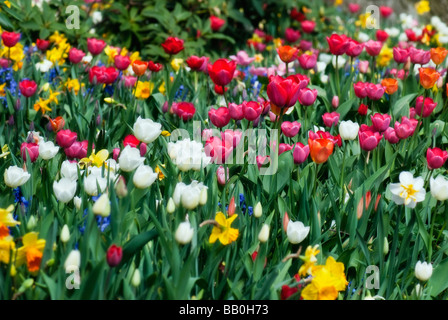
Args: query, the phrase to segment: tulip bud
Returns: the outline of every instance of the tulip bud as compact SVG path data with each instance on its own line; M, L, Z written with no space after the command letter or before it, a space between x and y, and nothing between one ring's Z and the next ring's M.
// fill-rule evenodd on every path
M200 206L201 205L205 205L207 202L208 194L208 190L207 192L208 188L207 187L203 187L201 190L199 201Z
M75 207L79 210L80 210L82 203L82 199L80 197L76 196L75 196L73 200Z
M339 106L339 97L337 96L333 96L332 101L332 105L335 109L336 108Z
M25 280L22 284L18 290L19 293L23 293L28 289L32 287L34 283L34 280L32 278L28 278L30 279Z
M37 220L34 215L30 217L27 223L27 229L30 230L34 229L36 227L37 221Z
M170 197L169 201L168 199L167 208L166 206L167 213L171 214L174 213L175 209L175 205L174 200Z
M114 244L112 245L111 245L107 251L106 258L107 262L110 267L114 267L120 264L120 263L122 259L123 251L122 253L122 248L117 246Z
M141 281L141 277L139 269L135 269L135 270L132 277L131 282L131 283L134 287L138 287L140 285Z
M389 244L386 236L384 239L383 254L386 255L388 254L389 250Z
M418 261L415 267L415 276L418 280L422 281L426 281L431 277L433 270L432 264L430 263Z
M79 268L81 263L81 258L80 251L78 250L72 250L67 257L64 264L64 268L67 270L68 269Z
M175 233L175 238L178 243L184 245L189 243L192 239L194 234L194 230L191 226L190 222L188 220L179 224L179 225Z
M100 197L94 204L92 209L94 214L99 215L103 217L108 217L110 214L111 208L109 198L107 193L103 193Z
M259 201L255 206L253 212L253 213L256 218L260 218L261 217L263 212L261 203Z
M70 237L70 232L68 226L65 224L61 230L60 239L63 243L67 243L69 241Z
M270 229L268 224L263 224L263 225L259 233L258 238L261 243L265 243L269 239L269 235Z

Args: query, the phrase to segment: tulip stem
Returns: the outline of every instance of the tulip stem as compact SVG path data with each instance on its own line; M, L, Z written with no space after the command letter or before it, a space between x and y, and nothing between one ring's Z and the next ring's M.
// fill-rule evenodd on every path
M224 101L225 99L225 101L227 109L229 105L228 102L225 92L225 86L222 86Z
M335 61L336 69L335 71L336 75L336 92L339 98L340 96L341 98L340 89L340 85L339 72L338 59L339 55L336 55Z
M344 141L344 147L342 164L341 169L340 183L341 191L341 201L345 200L344 199L344 176L345 162L347 150L347 147L348 141Z
M433 232L435 223L435 219L436 215L435 214L432 218L430 232L430 244L428 250L428 261L431 262L432 255L433 237ZM432 172L434 170L431 170L431 174ZM436 207L437 209L437 205L436 203Z
M289 69L288 64L290 63L286 62L285 63L285 74L287 78L289 75Z

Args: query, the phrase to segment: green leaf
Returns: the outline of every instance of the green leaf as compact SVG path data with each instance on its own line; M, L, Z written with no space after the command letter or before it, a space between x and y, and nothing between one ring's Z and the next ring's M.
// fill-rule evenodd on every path
M397 120L402 117L400 116L409 115L409 108L408 108L411 102L417 95L417 93L412 93L401 98L396 102L392 108L393 116Z
M10 31L14 31L14 27L11 22L9 18L2 12L0 12L0 25L1 27Z
M133 237L130 241L125 244L123 248L123 257L121 262L121 266L127 262L137 253L142 250L143 246L150 241L155 238L158 234L159 233L155 230L151 230Z

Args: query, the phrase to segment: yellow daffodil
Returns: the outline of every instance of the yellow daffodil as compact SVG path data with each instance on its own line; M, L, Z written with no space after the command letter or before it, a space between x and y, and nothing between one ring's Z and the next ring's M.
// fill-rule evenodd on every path
M50 88L50 94L48 99L50 103L53 102L57 104L58 104L58 99L56 98L59 94L60 96L60 92L53 92Z
M22 240L23 246L17 249L15 260L16 267L23 265L26 261L29 272L35 272L39 270L46 242L44 239L38 239L38 232L31 232L24 235Z
M184 60L179 58L175 58L170 62L171 66L175 72L178 72L180 68L183 64Z
M23 63L22 61L25 57L25 55L23 50L23 46L19 41L17 44L9 49L8 47L4 47L0 52L0 56L6 58L8 58L14 62L13 65L13 70L16 71L22 67Z
M1 149L2 153L0 154L0 158L4 158L8 155L10 154L8 145L6 143Z
M425 0L424 0L417 2L415 5L416 10L419 15L422 15L430 11L430 5L429 1Z
M154 85L153 83L148 81L143 82L138 80L135 94L136 98L141 99L147 99L151 94L154 87Z
M304 264L300 267L299 271L299 275L302 276L310 275L312 274L316 264L317 260L316 256L321 251L318 249L318 245L313 246L315 247L308 246L305 253L305 256L300 256L300 259L304 261Z
M106 161L109 156L109 154L108 150L104 149L102 149L96 153L93 151L91 155L87 158L84 158L80 160L80 164L83 165L90 165L98 167L101 167L105 161Z
M14 210L14 205L10 205L7 209L0 208L0 240L8 236L10 232L9 231L8 227L13 227L20 224L20 222L16 221L13 217L12 213Z
M72 91L77 95L81 87L81 86L78 79L72 79L68 78L64 85L65 85L65 87L68 91L72 92ZM81 85L84 86L84 83Z
M138 51L134 52L130 55L131 65L134 61L138 60L142 60L141 59L140 55Z
M377 64L382 67L388 66L390 62L393 58L393 50L386 45L388 44L385 44L382 48L377 58Z
M165 177L162 171L159 167L158 165L157 165L154 171L154 172L158 174L158 177L159 181L163 180ZM165 165L160 165L164 168L165 168Z
M336 262L334 258L330 256L326 259L326 264L322 266L317 266L313 273L313 278L310 284L307 285L303 290L301 294L303 299L308 300L334 300L338 297L338 292L345 290L347 283L346 277L344 271L344 263Z
M61 43L62 42L67 40L64 34L60 34L59 31L55 31L49 38L49 41L54 43L57 44Z
M118 56L119 48L110 46L108 44L104 50L105 53L108 57L108 63L110 64L114 63L114 59L117 54Z
M6 82L0 85L0 96L3 97L6 95L5 89L4 89L6 85Z
M239 234L239 230L231 227L232 222L237 218L237 214L232 215L230 218L226 218L222 212L218 212L215 217L215 221L219 226L215 225L212 230L212 232L209 238L209 243L215 243L218 238L222 245L227 245L237 240Z
M372 13L368 12L364 14L360 14L359 19L360 20L355 21L355 25L359 27L360 25L362 28L366 28L368 19L371 15L371 14ZM370 19L369 23L373 25L376 25L376 22L374 18Z
M11 255L12 252L14 255L15 247L15 241L14 243L12 236L8 236L0 240L0 263L9 264Z
M158 90L161 94L165 94L166 90L165 86L165 82L161 82L163 83L159 86Z
M50 102L47 100L45 100L40 97L39 96L39 101L35 103L33 107L35 111L37 111L38 113L39 109L42 113L43 114L45 114L46 111L52 111L52 110L48 105Z
M282 46L282 39L280 38L275 38L273 41L275 48L277 48L281 46Z

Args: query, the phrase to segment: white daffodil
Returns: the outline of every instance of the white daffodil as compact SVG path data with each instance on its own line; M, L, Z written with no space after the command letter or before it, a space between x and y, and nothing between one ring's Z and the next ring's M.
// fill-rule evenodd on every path
M414 178L412 173L407 171L402 171L399 176L399 183L390 183L390 190L392 194L392 199L395 203L399 205L403 204L407 207L411 208L415 208L417 202L422 202L425 198L426 192L424 188L424 179L421 177Z

